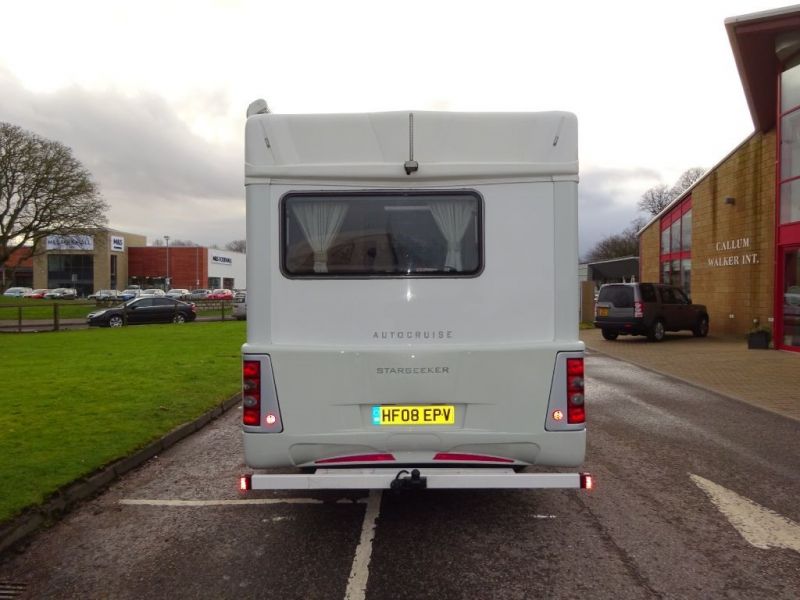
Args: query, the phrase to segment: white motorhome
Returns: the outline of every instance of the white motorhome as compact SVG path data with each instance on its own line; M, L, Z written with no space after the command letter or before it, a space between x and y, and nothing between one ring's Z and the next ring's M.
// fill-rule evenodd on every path
M250 106L246 128L246 162L248 321L243 356L243 427L246 464L255 469L299 467L297 474L257 473L241 478L241 489L435 487L592 487L589 474L518 472L533 464L575 469L584 461L586 435L583 390L583 343L578 340L577 213L577 120L566 112L473 114L432 112L319 115L272 115L261 100Z

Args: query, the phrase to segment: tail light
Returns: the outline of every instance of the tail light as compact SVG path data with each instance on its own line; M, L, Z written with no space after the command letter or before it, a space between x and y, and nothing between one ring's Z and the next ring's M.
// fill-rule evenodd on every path
M261 406L261 361L243 360L242 377L243 385L242 389L243 403L243 425L257 426L260 424Z
M643 306L642 302L638 301L634 302L634 317L637 318L642 318L643 316Z
M585 423L584 388L584 358L567 358L567 423L573 424Z
M191 303L190 306L191 310L193 313L196 312L196 305L195 303Z

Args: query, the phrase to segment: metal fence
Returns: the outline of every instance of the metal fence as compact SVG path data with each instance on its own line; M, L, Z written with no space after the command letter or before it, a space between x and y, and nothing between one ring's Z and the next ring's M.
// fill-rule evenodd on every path
M120 300L101 300L94 302L68 300L50 303L37 301L23 304L0 304L0 332L53 331L57 331L87 326L86 315L95 310L120 305ZM195 304L198 320L209 321L232 320L232 300L198 300L186 302Z

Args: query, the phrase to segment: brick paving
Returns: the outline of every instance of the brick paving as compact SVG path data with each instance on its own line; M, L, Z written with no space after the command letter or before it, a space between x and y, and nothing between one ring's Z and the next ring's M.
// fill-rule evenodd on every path
M689 333L668 333L664 341L660 343L649 342L644 336L621 336L614 341L604 341L598 328L580 331L580 337L589 349L661 373L681 379L702 388L716 392L800 421L800 353L770 350L748 350L745 336L695 338Z

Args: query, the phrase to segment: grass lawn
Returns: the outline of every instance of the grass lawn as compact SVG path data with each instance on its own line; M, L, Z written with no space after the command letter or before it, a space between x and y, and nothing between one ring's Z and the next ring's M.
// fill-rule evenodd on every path
M106 328L32 334L0 334L0 523L29 505L38 504L60 487L130 453L215 406L240 390L240 346L245 340L244 322L206 322L183 325L150 325L112 329Z

